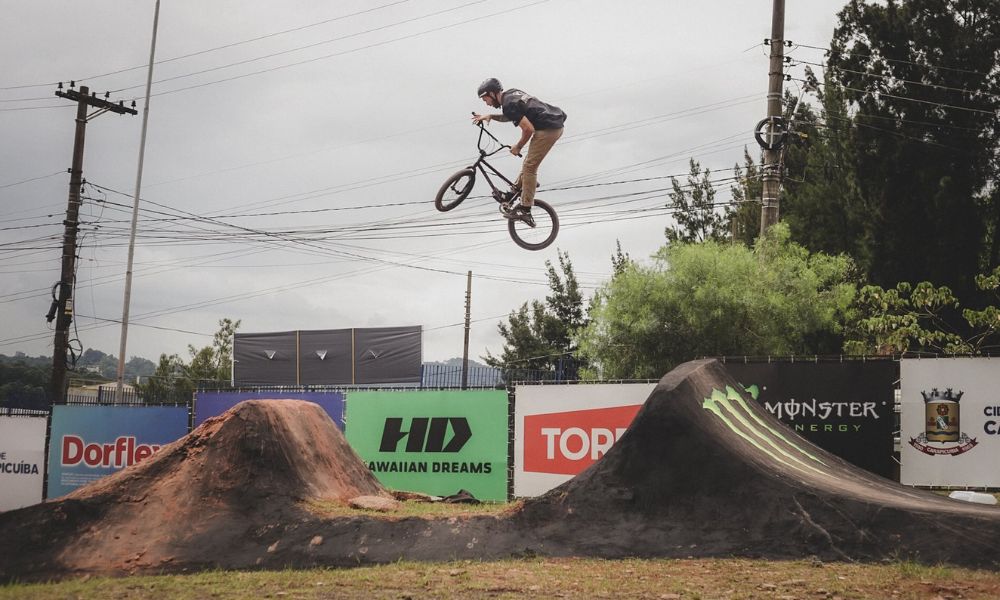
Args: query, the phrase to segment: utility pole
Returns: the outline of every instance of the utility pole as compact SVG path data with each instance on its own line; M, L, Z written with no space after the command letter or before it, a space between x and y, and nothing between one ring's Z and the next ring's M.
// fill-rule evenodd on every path
M472 279L472 270L467 272L467 283L465 311L464 344L462 370L462 389L468 389L468 358L471 316L471 301Z
M69 344L68 334L73 315L73 301L72 294L75 276L76 244L81 188L83 180L83 157L87 121L108 111L120 114L137 114L136 110L125 107L122 101L116 104L90 94L88 86L81 86L79 91L72 89L76 82L71 82L71 89L63 93L61 82L55 96L77 102L76 126L72 164L70 172L69 195L66 217L63 223L65 228L61 260L61 275L54 291L54 300L47 317L48 322L56 321L53 355L53 367L51 385L51 403L55 403L64 397L66 389L66 356ZM88 106L98 108L93 114L87 115Z
M144 160L150 101L160 5L160 0L156 0L154 10L154 16L150 55L148 67L138 161L127 261L127 265L123 301L122 328L121 326L119 358L116 381L116 402L122 402L124 391L124 376L126 360L127 341L131 296L135 242L138 218Z
M758 141L764 149L763 168L763 186L760 233L762 237L767 229L778 222L781 179L781 146L785 137L785 128L782 122L783 111L782 102L783 98L784 28L785 0L773 0L770 46L769 79L767 99L767 118L758 125ZM762 143L760 134L762 127L766 129L765 135L766 141Z

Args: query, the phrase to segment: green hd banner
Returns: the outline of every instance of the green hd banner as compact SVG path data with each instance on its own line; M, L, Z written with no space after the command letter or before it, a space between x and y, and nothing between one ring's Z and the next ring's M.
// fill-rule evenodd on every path
M381 483L390 489L419 492L439 496L449 496L464 488L480 500L503 501L507 499L508 401L506 391L415 391L349 392L346 404L346 439Z

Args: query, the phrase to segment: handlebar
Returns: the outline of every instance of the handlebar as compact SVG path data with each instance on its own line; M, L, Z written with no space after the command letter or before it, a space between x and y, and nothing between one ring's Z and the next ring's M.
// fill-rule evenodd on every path
M472 123L480 128L479 139L478 137L477 146L482 156L486 157L494 155L505 149L510 149L512 147L503 143L485 128L482 122ZM483 135L484 133L495 142L501 146L497 149L488 153L483 149L482 144ZM520 153L515 155L519 157L523 157ZM472 115L475 116L476 114L473 110Z

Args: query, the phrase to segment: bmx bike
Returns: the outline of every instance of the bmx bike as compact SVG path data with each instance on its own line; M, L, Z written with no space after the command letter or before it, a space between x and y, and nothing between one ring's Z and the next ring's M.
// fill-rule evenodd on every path
M442 212L452 210L468 197L474 186L478 172L483 176L492 190L492 198L497 202L500 213L506 218L520 202L521 190L485 160L510 146L502 143L479 123L479 137L477 143L479 157L476 162L449 177L440 188L435 199L435 207ZM559 222L557 214L549 204L536 198L532 210L529 214L512 215L508 221L508 231L515 244L527 250L540 250L549 246L555 239L559 230ZM483 147L484 134L500 145L496 149L488 152ZM502 191L490 176L491 173L510 187L510 191Z

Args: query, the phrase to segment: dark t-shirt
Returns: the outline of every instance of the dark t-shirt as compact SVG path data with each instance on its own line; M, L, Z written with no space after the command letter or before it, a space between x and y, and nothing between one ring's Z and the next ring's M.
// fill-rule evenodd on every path
M522 118L527 118L536 130L557 129L562 128L567 116L562 110L555 106L547 104L520 90L513 88L503 91L501 107L504 115L517 127Z

